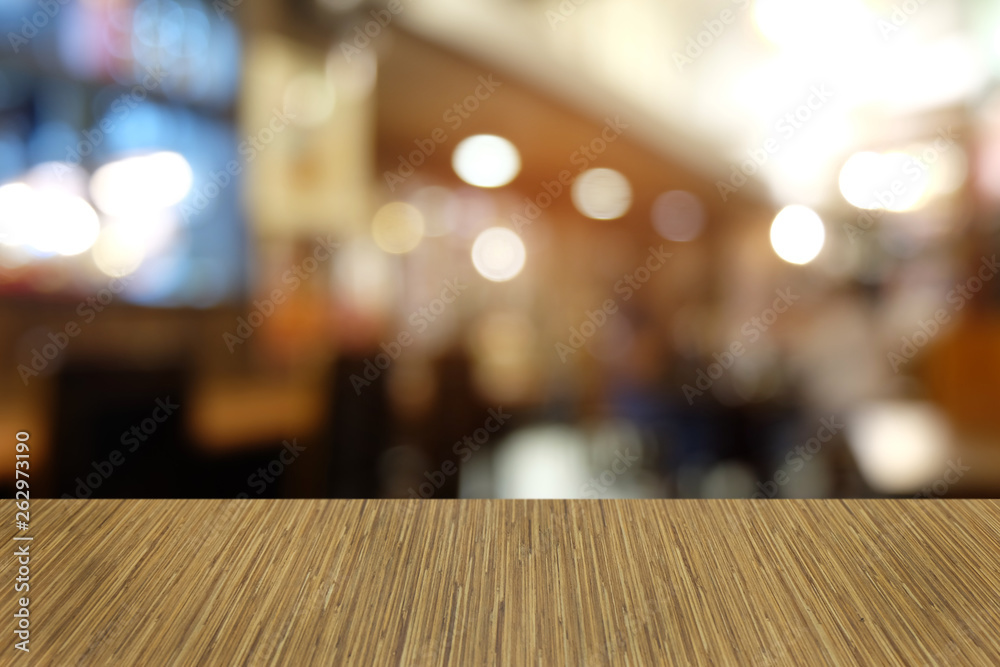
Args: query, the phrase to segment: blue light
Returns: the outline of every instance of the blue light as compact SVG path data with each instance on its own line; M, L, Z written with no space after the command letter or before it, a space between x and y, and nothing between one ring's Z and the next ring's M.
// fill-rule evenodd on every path
M10 132L0 132L0 183L15 179L27 169L26 158L26 148L24 143L18 135Z
M52 161L66 161L71 150L80 141L77 132L67 124L60 122L48 122L39 126L31 136L28 143L28 161L31 165Z

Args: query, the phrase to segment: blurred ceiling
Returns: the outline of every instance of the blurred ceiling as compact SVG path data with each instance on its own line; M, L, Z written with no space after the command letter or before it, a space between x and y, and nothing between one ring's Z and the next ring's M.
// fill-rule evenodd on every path
M633 136L711 178L727 178L731 167L773 138L779 147L746 188L766 193L777 204L844 205L837 192L837 173L847 157L859 150L884 148L886 143L931 140L938 130L960 123L966 107L981 98L1000 66L997 31L1000 7L984 0L892 3L885 0L712 0L695 4L654 0L567 0L563 2L430 0L402 0L398 25L537 87L596 118L622 112L635 119ZM789 112L807 120L778 126Z
M435 128L442 130L449 140L426 159L417 177L460 184L451 168L451 151L459 138L478 133L497 133L514 142L522 156L522 169L515 182L525 194L542 192L543 182L553 183L561 170L577 173L583 156L579 149L607 132L604 128L620 126L621 132L592 165L613 168L627 173L637 197L628 215L641 216L644 228L653 197L669 189L683 189L694 193L712 209L722 207L712 183L673 155L666 155L647 146L637 132L641 123L611 104L605 116L581 113L574 107L540 89L482 61L475 61L407 32L397 31L379 63L377 110L379 174L398 168L400 156L417 149L417 141L425 142ZM484 100L475 100L479 107L464 118L451 109L473 95L477 88L484 94L483 80L500 85ZM571 210L569 197L555 199L552 211ZM522 209L521 200L503 215Z

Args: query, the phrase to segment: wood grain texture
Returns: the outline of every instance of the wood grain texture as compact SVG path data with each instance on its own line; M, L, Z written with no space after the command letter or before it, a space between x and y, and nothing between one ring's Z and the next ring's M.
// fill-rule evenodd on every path
M4 558L6 633L0 663L43 665L456 665L857 665L1000 665L1000 502L949 500L905 501L684 501L134 500L37 500L32 502L31 654L13 650L12 620L16 563Z

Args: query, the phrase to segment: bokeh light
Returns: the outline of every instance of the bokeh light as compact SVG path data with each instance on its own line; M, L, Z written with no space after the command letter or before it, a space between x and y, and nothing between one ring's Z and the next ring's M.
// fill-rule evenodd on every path
M121 222L115 222L104 226L91 252L94 263L101 272L108 276L118 277L130 274L136 271L143 261L146 255L146 241L141 230L134 225Z
M848 202L857 207L870 210L881 209L898 212L914 209L921 202L927 190L929 181L929 166L916 157L900 151L894 151L881 154L869 151L853 154L844 164L840 172L838 182L841 193Z
M24 183L13 183L0 187L0 213L3 221L0 225L0 241L6 245L26 247L43 255L57 254L67 256L77 255L90 248L97 238L100 228L97 214L88 202L61 189L49 187L38 190Z
M627 212L632 202L632 189L627 179L620 172L605 168L596 168L584 172L577 177L572 186L572 201L579 212L592 219L607 220L619 218Z
M953 194L966 182L968 175L968 155L960 146L951 146L945 151L940 151L932 144L918 144L909 148L905 151L912 156L926 173L927 181L924 190L924 196L918 206L929 202L936 198Z
M853 413L847 425L849 436L848 442L867 480L874 488L883 493L904 493L938 476L945 467L952 436L947 421L933 404L898 401L888 401L871 404Z
M393 300L398 279L390 258L370 240L364 237L359 237L346 243L339 253L339 259L333 266L332 285L339 298L354 310L363 313L372 314L380 312L388 308Z
M37 238L34 244L36 248L66 256L77 255L89 249L97 240L100 230L98 216L89 203L79 197L52 190L39 192L38 196L40 200L40 217L37 221L38 228L46 230L45 236Z
M284 109L293 123L300 126L310 128L319 126L331 118L336 105L336 97L332 83L324 73L316 72L305 72L296 76L288 83L284 95Z
M853 154L844 164L840 172L838 182L841 193L847 201L858 208L875 209L879 207L873 196L875 194L871 186L872 181L878 180L881 163L880 154L869 151Z
M821 219L812 209L799 205L792 205L786 207L779 212L773 221L770 232L771 244L777 255L787 262L795 264L805 264L813 260L822 249L825 241L825 229Z
M29 243L32 229L32 221L35 193L27 184L18 182L0 186L0 243L11 246L21 246Z
M419 245L424 235L424 220L420 211L414 206L401 202L392 202L385 205L375 214L372 224L372 236L378 247L387 252L394 254L403 254L411 251Z
M83 197L87 196L87 184L90 176L81 166L63 162L45 162L32 167L24 177L24 182L36 190L57 190L76 196Z
M161 480L150 470L107 480L92 496L156 492L205 497L236 494L249 464L265 464L284 438L348 444L283 478L265 495L404 496L429 483L435 496L750 496L778 482L777 496L911 494L941 475L944 459L974 454L981 436L1000 434L987 379L1000 375L998 309L983 267L1000 234L1000 12L987 0L903 3L898 0L737 0L694 12L675 3L604 1L556 18L553 3L468 3L428 0L411 16L358 0L279 2L258 17L233 0L84 0L66 5L42 27L38 0L0 1L3 34L39 33L0 66L0 287L7 344L6 365L15 369L67 322L88 323L75 306L94 297L109 311L66 358L72 367L45 369L66 401L45 401L47 391L18 392L12 416L31 415L52 461L81 463L51 479L85 479L101 452L80 450L139 421L138 407L191 385L187 402L210 426L165 425L147 454L169 466L226 442L234 456L206 460L216 474ZM845 424L800 471L783 457L833 415ZM984 457L948 496L997 494L1000 477ZM487 404L517 415L494 432L484 425ZM647 456L619 477L613 455L644 449ZM469 458L448 447L472 434L480 448ZM877 403L914 396L929 402L899 409ZM268 128L269 117L287 112L289 129ZM524 26L553 24L525 42ZM954 301L966 287L975 304Z
M495 135L474 135L462 140L455 148L452 158L452 164L456 173L462 180L471 185L488 188L500 187L509 183L517 176L521 167L520 155L517 149L510 141Z
M526 257L526 249L520 237L512 230L501 227L491 227L480 233L473 243L471 255L474 267L480 275L492 281L499 282L510 280L519 274L525 265Z
M753 17L757 28L762 35L774 44L785 49L808 50L814 52L831 47L844 34L854 34L858 25L874 24L873 14L861 0L754 0Z
M661 194L655 201L652 208L652 220L654 228L660 236L668 240L678 242L685 242L693 240L699 236L702 230L704 222L704 210L700 201L695 195L685 191L676 190Z
M369 49L353 55L349 63L345 58L342 51L338 46L334 46L328 51L325 62L325 75L334 93L334 97L346 100L358 100L363 99L373 91L377 78L377 58Z
M110 215L125 216L148 211L154 211L180 203L191 189L193 181L192 169L185 158L178 153L165 151L146 155L130 157L103 165L93 175L90 186L92 200L104 212Z

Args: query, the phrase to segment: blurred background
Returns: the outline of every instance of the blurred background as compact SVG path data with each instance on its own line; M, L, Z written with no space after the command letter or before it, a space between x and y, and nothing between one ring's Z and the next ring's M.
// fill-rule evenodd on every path
M4 0L0 5L0 430L11 445L18 431L30 432L32 491L48 497L983 497L1000 492L1000 261L1000 5L984 0L710 0L698 3L646 0ZM13 494L14 456L0 459L0 483Z

